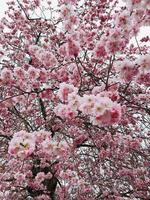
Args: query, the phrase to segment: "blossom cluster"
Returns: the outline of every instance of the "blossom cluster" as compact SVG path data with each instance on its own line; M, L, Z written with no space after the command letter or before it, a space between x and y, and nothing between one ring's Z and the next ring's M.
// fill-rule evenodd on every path
M67 58L75 57L78 56L79 52L80 54L80 46L78 42L76 41L71 37L70 36L67 40L67 42L60 47L59 50L60 55L62 55L66 57Z
M34 152L35 148L35 138L33 134L29 133L28 133L25 131L21 131L16 133L15 133L11 141L10 142L8 151L11 155L16 156L23 158L25 158L29 156Z
M100 41L95 45L94 52L96 58L103 57L109 54L113 54L117 52L119 52L127 45L128 41L126 38L122 38L121 35L122 30L119 28L121 27L114 29L112 29L108 30L102 37Z
M65 102L68 102L65 104L59 104L55 109L55 114L63 118L66 118L70 119L77 116L78 115L78 111L81 111L84 116L90 116L90 121L91 121L93 125L101 125L99 126L111 125L119 122L121 118L121 107L117 102L113 102L108 96L108 92L102 92L95 95L91 94L92 95L86 95L86 94L81 97L81 96L77 94L78 90L77 88L70 84L62 83L61 82L60 87L60 88L58 92L58 97Z
M61 16L64 20L63 24L64 28L64 30L68 31L69 32L73 32L75 29L75 27L78 23L78 19L76 15L75 8L75 6L74 5L76 0L75 0L73 4L73 1L64 2L67 4L62 4L61 9L60 18Z
M55 160L59 159L61 160L66 156L68 155L70 149L68 144L64 141L58 140L53 140L51 137L51 132L41 131L29 133L25 131L21 131L15 133L9 144L9 148L8 151L10 155L24 159L34 154L34 155L37 154L42 155L45 157L49 157L49 159Z
M138 58L136 60L130 61L126 59L122 60L124 61L116 62L115 65L116 65L115 68L118 73L119 71L119 74L121 81L130 82L128 81L133 81L148 86L150 82L149 82L150 64L150 55L148 54L144 55L142 55Z
M36 45L30 45L29 48L29 52L32 56L36 56L34 57L47 68L55 66L57 63L56 57L54 55L50 50L47 50Z
M139 9L143 9L148 8L146 9L150 8L150 1L148 0L122 0L131 8Z

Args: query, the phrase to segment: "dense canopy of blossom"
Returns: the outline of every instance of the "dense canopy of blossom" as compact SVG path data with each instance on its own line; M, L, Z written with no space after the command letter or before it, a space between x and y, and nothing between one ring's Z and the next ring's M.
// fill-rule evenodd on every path
M54 1L36 0L10 0L8 4L8 10L0 23L0 159L0 200L90 200L146 200L150 199L150 85L150 37L146 35L139 41L137 37L141 27L150 25L150 0L124 0L123 5L117 0L59 0L57 6L52 5ZM131 44L131 39L135 41Z

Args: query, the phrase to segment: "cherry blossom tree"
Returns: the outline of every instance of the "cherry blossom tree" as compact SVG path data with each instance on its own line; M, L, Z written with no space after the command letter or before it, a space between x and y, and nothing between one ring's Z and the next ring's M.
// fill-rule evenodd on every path
M149 102L150 96L150 38L146 33L140 41L137 37L141 27L150 25L150 0L126 0L120 5L120 0L59 0L58 5L54 6L52 1L36 0L13 0L8 2L8 10L0 23L0 148L0 199L5 200L85 200L150 200L150 106ZM135 42L131 43L132 38Z

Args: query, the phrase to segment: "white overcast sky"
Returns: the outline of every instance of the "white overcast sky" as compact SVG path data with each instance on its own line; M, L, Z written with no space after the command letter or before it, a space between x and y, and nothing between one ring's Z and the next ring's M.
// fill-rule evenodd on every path
M5 14L6 9L7 11L7 5L6 4L7 0L0 0L0 18L2 18ZM139 34L138 35L138 39L139 41L142 36L146 36L150 35L150 27L142 27L142 28ZM53 2L57 0L52 0ZM134 43L134 40L133 41Z
M4 13L7 8L6 4L6 0L0 0L0 18L4 16Z

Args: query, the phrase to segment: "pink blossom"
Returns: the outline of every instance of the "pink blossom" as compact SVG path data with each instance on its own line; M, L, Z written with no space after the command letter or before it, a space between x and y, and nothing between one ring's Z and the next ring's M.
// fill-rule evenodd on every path
M39 76L39 70L31 66L30 66L27 72L28 74L28 78L31 80L36 80Z
M9 144L9 149L8 151L11 155L16 156L23 158L25 158L29 156L34 152L35 148L35 138L33 134L32 133L28 133L24 131L20 131L20 132L15 133L12 139Z
M137 83L142 84L146 86L150 86L150 73L139 73L137 77L136 78Z
M114 124L119 122L121 118L121 107L120 105L116 103L111 101L109 98L103 97L102 99L102 96L100 100L100 97L94 106L93 109L93 111L90 118L93 124L96 125L100 125L102 126Z
M54 113L55 111L56 115L61 117L62 118L67 119L71 119L76 117L78 113L76 110L77 109L75 109L70 105L66 105L60 104L56 107L55 108Z
M106 52L105 48L101 43L101 42L97 44L94 50L95 57L99 59L100 58L104 56L106 56Z
M11 82L13 79L13 74L11 70L6 68L4 68L1 72L1 76L0 76L2 80L2 81L7 82Z
M81 110L83 114L90 114L91 113L95 103L95 96L93 95L84 95L83 97L79 99L80 107L79 105L79 110Z
M63 19L68 19L70 15L71 15L73 11L71 6L67 5L62 5L61 8L61 17L63 17Z
M66 102L68 101L68 95L72 93L75 93L75 95L78 91L78 89L71 84L67 84L64 82L60 84L59 87L60 87L57 94L61 101Z
M61 3L67 4L71 3L69 4L76 4L77 0L60 0Z
M104 158L109 157L110 153L109 150L106 150L102 148L100 151L99 156L101 159L106 159Z
M16 173L14 176L14 177L20 184L24 183L24 182L26 178L25 176L27 175L20 173Z
M56 58L52 52L49 51L51 50L45 50L45 49L40 47L36 45L33 45L29 46L29 52L35 56L37 60L38 60L46 67L52 67L57 64L57 62Z
M60 142L52 140L47 139L43 141L41 145L42 147L43 152L48 155L53 159L55 160L57 159L61 160L64 159L64 155L66 157L69 152L70 149L68 145L65 141L60 141Z
M138 70L136 64L135 66L135 62L132 62L125 60L122 62L120 62L116 63L116 70L120 72L120 78L126 82L133 80L138 73Z
M73 93L68 94L68 104L75 110L77 110L79 108L80 102L80 98L77 94L76 92L71 92Z
M139 66L139 70L142 72L150 72L150 55L146 54L148 55L141 55L139 59L138 58L137 63Z
M72 56L77 57L80 52L80 46L78 42L71 39L68 39L67 46L67 51L69 56Z
M126 3L129 7L130 8L141 9L143 9L148 8L146 9L150 8L150 4L149 0L126 0L128 1L122 0L126 2Z

